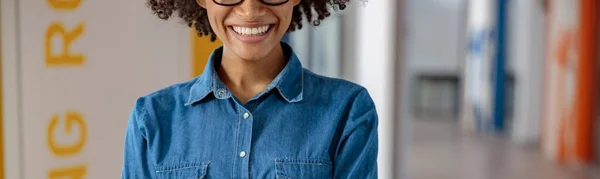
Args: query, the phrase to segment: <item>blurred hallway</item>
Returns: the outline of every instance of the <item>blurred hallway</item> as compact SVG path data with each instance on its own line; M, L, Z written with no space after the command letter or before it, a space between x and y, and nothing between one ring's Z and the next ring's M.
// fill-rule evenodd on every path
M474 134L461 133L460 127L456 121L448 120L426 119L428 120L415 120L413 140L410 152L410 166L408 175L410 179L432 179L436 178L453 179L596 179L600 178L600 171L598 167L585 171L570 170L542 157L538 145L519 145L511 142L505 138Z
M335 2L349 2L343 11L334 11L323 21L303 21L304 27L284 36L282 40L291 46L304 67L320 75L352 81L366 88L376 106L378 115L378 179L600 179L600 44L600 0L371 0L323 0L331 5ZM136 99L171 85L195 78L202 73L213 50L223 43L219 40L212 42L208 36L198 37L196 29L190 29L176 14L168 21L161 20L144 2L171 4L184 0L100 1L60 0L0 0L0 179L46 178L51 172L66 171L85 173L86 178L119 178L122 169L125 131ZM593 163L589 166L559 164L564 160ZM53 3L63 2L79 2L67 8ZM489 131L503 131L495 137ZM72 149L61 153L60 147Z

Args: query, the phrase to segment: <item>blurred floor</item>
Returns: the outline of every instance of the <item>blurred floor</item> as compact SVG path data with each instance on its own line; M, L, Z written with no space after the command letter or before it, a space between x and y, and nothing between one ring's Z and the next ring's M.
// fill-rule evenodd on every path
M542 156L538 147L533 145L531 146L519 145L512 143L505 138L462 133L457 122L449 120L416 120L414 128L413 143L411 150L409 172L409 179L600 179L600 171L597 166L590 169L584 170L569 169L549 161Z

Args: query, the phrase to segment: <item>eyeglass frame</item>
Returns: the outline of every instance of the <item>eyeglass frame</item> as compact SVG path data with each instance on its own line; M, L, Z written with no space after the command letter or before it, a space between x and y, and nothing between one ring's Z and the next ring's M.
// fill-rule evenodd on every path
M285 2L277 3L268 3L263 0L260 0L260 2L266 5L271 6L277 6L285 4L288 2L290 1L288 0L283 1ZM225 4L219 3L215 0L212 0L215 4L223 6L236 6L244 2L244 0L238 0L240 1L234 4Z

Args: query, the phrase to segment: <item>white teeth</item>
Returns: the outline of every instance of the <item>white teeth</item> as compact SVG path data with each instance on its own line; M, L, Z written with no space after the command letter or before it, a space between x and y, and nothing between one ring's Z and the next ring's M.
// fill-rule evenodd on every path
M267 32L269 29L269 25L264 26L251 28L250 28L238 26L233 26L233 30L237 33L241 35L260 35Z

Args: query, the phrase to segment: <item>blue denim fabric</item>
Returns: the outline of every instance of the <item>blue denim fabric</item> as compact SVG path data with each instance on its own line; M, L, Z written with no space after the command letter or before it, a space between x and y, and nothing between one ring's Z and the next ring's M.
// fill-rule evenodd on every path
M282 43L286 55L289 59L286 66L265 90L254 97L245 104L240 103L218 77L214 68L220 64L222 47L213 52L202 75L191 81L174 85L138 99L131 114L126 132L122 178L211 178L215 179L230 178L307 178L311 179L326 178L377 178L377 163L378 143L377 130L378 120L374 104L365 88L347 81L319 76L303 68L288 44Z

